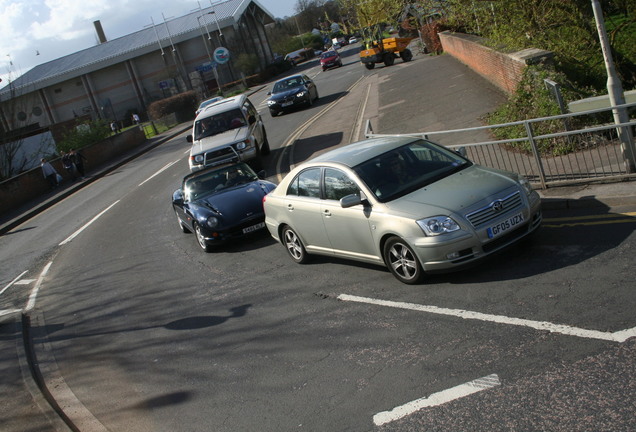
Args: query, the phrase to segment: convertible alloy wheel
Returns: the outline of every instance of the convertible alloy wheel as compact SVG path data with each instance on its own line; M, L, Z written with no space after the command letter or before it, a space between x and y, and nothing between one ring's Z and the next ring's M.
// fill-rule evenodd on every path
M196 236L197 241L199 245L205 252L209 252L211 247L207 244L205 240L205 236L199 224L195 223L194 228Z
M406 284L415 284L421 281L424 275L424 272L418 258L408 244L398 237L392 237L384 244L384 258L387 265L395 277L400 281Z
M285 226L282 231L283 243L287 251L292 259L297 263L304 263L308 261L308 255L301 241L297 235L289 226Z

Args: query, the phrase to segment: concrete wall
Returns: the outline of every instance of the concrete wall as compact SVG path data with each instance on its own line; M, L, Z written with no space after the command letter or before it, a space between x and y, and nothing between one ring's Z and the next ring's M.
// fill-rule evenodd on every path
M50 192L50 187L43 175L40 166L0 183L0 216L28 203L34 199ZM86 173L89 177L92 170L108 163L129 151L144 144L146 140L145 134L141 128L131 128L104 141L81 149L81 153L88 159L85 165ZM59 174L64 177L64 182L71 182L70 177L61 164L61 158L50 161Z
M536 49L526 49L521 51L510 53L498 51L484 45L482 38L475 36L446 31L439 34L444 52L454 57L485 78L500 89L509 94L514 93L523 75L524 71L528 65L550 63L553 56L552 52Z

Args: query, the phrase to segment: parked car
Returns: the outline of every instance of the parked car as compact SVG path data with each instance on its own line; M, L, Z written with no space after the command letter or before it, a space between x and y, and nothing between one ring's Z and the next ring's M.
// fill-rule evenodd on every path
M199 246L208 253L214 246L265 228L262 200L265 195L275 188L275 184L262 179L245 163L230 163L194 172L184 177L181 187L173 193L172 203L180 229L184 232L194 232ZM265 177L262 171L260 177Z
M349 44L353 44L358 42L358 39L354 36L353 36L349 38Z
M342 61L337 51L333 50L329 50L322 53L320 57L320 63L323 71L326 71L328 69L342 66Z
M202 101L197 109L195 114L197 115L206 107L219 101L223 99L223 97L222 96L218 96Z
M259 163L261 156L269 153L270 149L265 128L259 113L250 101L245 95L241 95L224 99L206 108L195 118L191 134L186 137L187 141L192 143L189 160L189 166L192 171L216 164L227 159L230 148L237 153L241 161L254 161Z
M297 263L305 263L311 254L328 255L384 265L403 283L414 284L422 281L426 273L452 270L474 262L515 243L538 228L542 220L539 196L524 178L516 174L475 165L457 152L423 139L394 136L366 140L332 150L294 168L264 200L267 227L274 239L282 243L290 256Z
M314 82L307 75L301 74L287 77L274 83L272 91L268 93L269 98L267 101L270 113L274 117L299 106L311 106L319 97L317 88Z

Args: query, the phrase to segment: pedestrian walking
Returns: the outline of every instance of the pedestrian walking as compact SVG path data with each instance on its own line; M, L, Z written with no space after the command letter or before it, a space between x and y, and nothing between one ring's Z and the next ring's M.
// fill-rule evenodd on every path
M84 179L85 175L84 162L87 161L86 157L80 152L73 149L71 149L70 152L71 157L77 171L80 177L80 179Z
M118 123L116 121L112 121L110 125L113 132L114 133L119 133L120 131L120 129Z
M132 116L133 123L139 125L140 121L140 117L135 113L133 113Z
M43 157L41 160L41 167L43 174L44 178L48 181L52 189L57 187L60 181L59 178L61 177L50 163Z
M63 152L62 153L62 162L63 166L67 172L68 172L74 182L77 178L77 173L75 165L72 157L69 153Z

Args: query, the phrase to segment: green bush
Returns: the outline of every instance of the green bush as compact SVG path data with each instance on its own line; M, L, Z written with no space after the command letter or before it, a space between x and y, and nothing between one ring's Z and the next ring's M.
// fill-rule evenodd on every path
M63 139L57 143L57 150L67 152L73 149L79 149L102 141L111 135L111 130L108 122L101 120L79 123L75 128L71 129L63 135Z
M154 120L157 120L170 114L175 113L178 121L182 122L194 119L195 113L198 106L198 101L196 92L192 91L188 91L151 103L148 109L149 117Z

